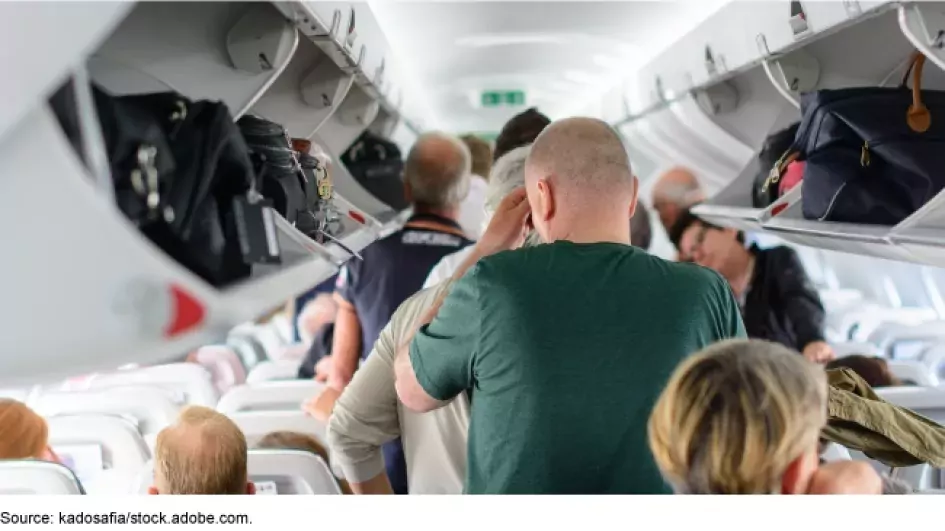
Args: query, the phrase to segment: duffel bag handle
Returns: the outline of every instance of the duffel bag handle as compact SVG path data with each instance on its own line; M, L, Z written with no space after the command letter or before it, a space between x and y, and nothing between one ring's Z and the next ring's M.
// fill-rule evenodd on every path
M921 84L923 69L926 59L925 55L917 50L913 54L911 63L904 75L900 86L907 87L907 81L911 73L912 81L912 103L908 109L906 119L908 126L914 131L921 134L930 128L931 120L931 116L929 111L922 101L921 94Z

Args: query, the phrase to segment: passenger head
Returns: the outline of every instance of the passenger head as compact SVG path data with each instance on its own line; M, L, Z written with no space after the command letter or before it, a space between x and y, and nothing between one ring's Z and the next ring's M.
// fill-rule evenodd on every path
M492 148L489 143L474 135L465 135L459 138L467 147L471 155L471 170L472 174L488 179L493 160Z
M633 215L630 221L631 240L632 244L645 250L649 249L652 238L652 230L648 210L642 202L638 201Z
M653 207L657 211L664 228L668 231L672 228L680 214L692 205L703 199L703 194L697 179L693 173L684 167L675 167L660 175L652 190L652 199Z
M58 459L48 446L48 427L45 420L23 403L10 399L0 399L0 459L39 459L59 462Z
M526 145L511 150L496 161L492 168L487 188L484 207L485 215L482 229L484 233L490 221L493 214L503 199L514 190L525 185L525 165L531 149L531 145ZM536 245L541 242L536 232L531 230L525 240L523 246L531 246Z
M873 388L897 386L903 385L903 382L894 376L891 371L886 360L875 356L851 355L833 360L826 365L827 370L847 368L851 369Z
M544 241L551 242L561 239L582 242L609 241L630 242L629 220L634 213L637 192L636 179L632 174L627 153L618 134L605 121L589 118L569 118L552 123L538 137L532 147L525 169L527 194L531 209L531 222Z
M777 344L763 341L732 340L716 344L687 359L675 370L650 416L648 428L650 446L657 464L665 478L677 492L696 494L766 494L807 492L809 481L818 468L819 435L826 422L827 386L824 371L801 356Z
M327 463L329 463L328 453L324 446L316 439L309 435L303 433L290 431L275 431L266 435L257 443L256 447L262 449L281 449L305 451L310 452L320 457Z
M514 149L532 144L538 136L552 121L534 108L530 108L525 111L511 118L503 127L496 139L493 158L496 162L503 156Z
M680 261L690 261L715 270L727 277L735 272L731 270L736 267L739 252L745 252L744 235L741 231L731 228L722 228L701 220L688 210L684 210L679 217L669 232L670 239L679 252Z
M314 337L324 325L334 322L337 311L337 306L331 294L327 293L320 293L312 300L306 303L299 315L297 324L301 338L305 344L310 344Z
M162 430L158 435L154 451L154 485L148 490L152 494L255 494L255 486L248 480L247 461L247 444L243 434L235 423L224 415L206 407L190 406L182 411L176 423Z
M410 151L404 165L405 195L417 210L432 211L455 215L455 211L468 193L471 164L471 156L467 146L453 136L438 132L422 134Z

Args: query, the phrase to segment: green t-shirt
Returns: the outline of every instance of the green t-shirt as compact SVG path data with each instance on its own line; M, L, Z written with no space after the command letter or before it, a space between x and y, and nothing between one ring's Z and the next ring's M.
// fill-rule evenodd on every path
M727 283L717 273L696 265L667 262L630 246L609 243L583 244L560 242L498 254L482 260L454 285L434 321L420 329L410 347L411 361L421 387L435 399L447 400L470 388L472 401L465 491L471 493L669 493L648 449L646 423L656 399L679 361L717 340L745 335L736 302Z

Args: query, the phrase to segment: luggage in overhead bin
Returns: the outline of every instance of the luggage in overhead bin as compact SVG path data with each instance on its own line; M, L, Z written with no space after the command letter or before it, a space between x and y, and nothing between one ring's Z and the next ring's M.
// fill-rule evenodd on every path
M399 211L405 209L409 206L405 198L402 177L404 165L400 150L397 145L366 130L340 158L351 174L369 193L395 210Z
M925 57L916 51L899 88L876 87L823 90L802 95L803 118L791 151L785 154L775 171L782 172L794 159L806 162L802 185L802 210L805 218L826 221L889 225L897 224L921 207L945 186L945 91L920 90ZM911 76L912 88L906 86Z
M767 137L758 157L760 170L754 181L753 195L753 208L765 208L775 202L782 194L780 185L781 172L773 172L772 169L777 167L782 156L791 150L800 124L796 123L786 128L774 133Z
M51 106L78 153L88 155L83 148L81 121L98 119L118 209L150 240L177 261L214 286L223 286L250 276L252 264L258 261L240 245L240 234L249 233L256 247L270 254L263 212L252 215L248 195L255 178L244 141L226 105L212 101L193 101L175 92L114 96L92 85L90 102L83 99L71 80L50 99Z

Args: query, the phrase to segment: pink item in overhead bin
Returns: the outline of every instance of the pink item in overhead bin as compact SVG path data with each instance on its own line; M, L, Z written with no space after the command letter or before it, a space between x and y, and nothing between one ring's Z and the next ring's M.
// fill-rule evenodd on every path
M195 361L211 373L214 385L221 395L234 386L244 383L246 379L246 371L238 355L230 347L215 345L199 348L195 354Z
M794 161L789 164L779 182L779 196L783 196L795 186L799 184L803 179L803 175L806 163L802 161Z

